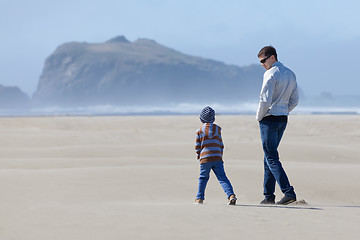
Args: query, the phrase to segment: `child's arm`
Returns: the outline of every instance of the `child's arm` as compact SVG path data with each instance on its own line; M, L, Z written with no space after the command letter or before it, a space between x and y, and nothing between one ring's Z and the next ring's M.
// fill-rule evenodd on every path
M219 128L219 134L220 132L219 138L221 153L222 154L223 154L224 146L222 139L221 130L221 128Z
M201 158L200 157L201 147L201 142L199 133L197 131L196 135L195 148L195 150L197 155L197 159Z

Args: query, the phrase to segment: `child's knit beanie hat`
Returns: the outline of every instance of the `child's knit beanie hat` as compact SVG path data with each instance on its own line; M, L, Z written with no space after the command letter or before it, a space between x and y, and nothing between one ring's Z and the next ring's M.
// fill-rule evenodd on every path
M199 115L201 122L206 123L213 123L215 120L215 113L214 109L213 109L209 106L205 107L201 112L200 117Z

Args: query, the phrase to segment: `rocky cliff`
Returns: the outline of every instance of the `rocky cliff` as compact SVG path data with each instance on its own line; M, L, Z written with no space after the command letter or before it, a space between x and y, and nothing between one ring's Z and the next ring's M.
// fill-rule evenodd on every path
M30 105L30 100L28 96L28 95L23 92L17 87L6 86L0 85L0 109L25 109L29 107Z
M187 55L159 44L152 40L144 39L139 39L133 42L128 41L125 37L120 36L103 43L92 44L84 42L74 42L66 43L58 47L55 52L47 58L33 100L36 105L82 106L109 104L116 105L138 105L187 102L196 102L200 103L238 101L249 99L256 99L261 86L262 76L264 70L258 65L243 67L225 64L221 62Z

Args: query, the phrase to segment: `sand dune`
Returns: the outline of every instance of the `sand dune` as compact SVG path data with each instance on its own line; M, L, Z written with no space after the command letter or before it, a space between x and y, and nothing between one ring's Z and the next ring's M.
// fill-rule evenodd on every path
M116 117L50 117L0 118L0 239L12 240L109 239L252 239L358 239L360 216L360 116L296 115L291 117L280 148L280 157L299 198L307 201L307 205L293 205L286 207L257 205L262 199L262 154L258 125L253 116L217 116L217 123L222 127L225 146L224 158L226 172L233 185L238 198L237 206L227 206L225 195L213 174L207 187L205 204L194 206L193 201L196 193L199 169L194 150L195 130L201 126L197 116ZM282 194L277 187L277 198L281 198Z

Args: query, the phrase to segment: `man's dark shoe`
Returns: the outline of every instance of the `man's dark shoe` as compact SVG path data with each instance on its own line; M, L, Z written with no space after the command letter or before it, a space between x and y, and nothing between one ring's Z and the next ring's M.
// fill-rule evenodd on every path
M296 198L290 197L285 195L281 200L276 203L276 204L281 205L287 205L291 203L296 201Z
M273 199L267 199L265 198L264 200L259 203L262 204L275 204L275 200Z

